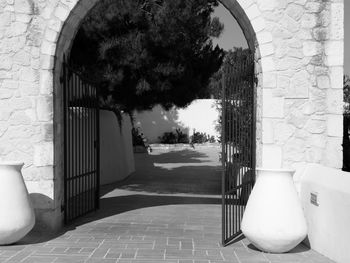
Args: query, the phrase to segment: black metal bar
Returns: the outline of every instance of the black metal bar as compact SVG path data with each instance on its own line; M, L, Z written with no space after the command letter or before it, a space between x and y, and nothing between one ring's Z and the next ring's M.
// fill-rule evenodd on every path
M64 220L66 224L75 219L97 209L99 197L99 132L98 99L98 93L96 85L88 80L79 73L75 72L67 63L66 58L64 58L61 82L63 90L64 122L64 202Z
M67 201L68 199L67 182L68 171L67 166L68 168L67 159L67 145L66 143L68 135L67 134L67 128L68 127L64 126L64 192L64 209L65 213L64 214L64 221L66 224L67 220L67 212L66 214L67 208ZM63 74L61 78L61 83L63 87L63 105L64 111L63 109L64 119L64 123L67 123L67 89L66 74L65 55L63 57L62 72Z
M99 209L100 203L99 204L100 188L100 125L99 106L98 102L99 94L99 88L100 87L96 86L96 112L97 120L96 118L97 141L97 145L96 152L97 158L96 162L97 166L97 172L96 177L97 175L96 194L96 209Z
M252 175L255 170L255 128L255 108L256 100L254 62L251 55L246 55L242 59L232 63L227 63L224 68L221 83L223 83L222 100L222 164L223 168L222 177L222 242L225 246L241 234L241 222L248 197L251 191L252 183L254 179Z
M226 226L225 228L226 222L225 218L226 214L226 204L225 199L226 191L225 186L226 188L226 175L225 177L226 171L226 135L225 131L226 127L226 97L225 92L226 94L225 81L225 74L223 69L223 75L221 80L222 86L222 99L221 104L222 102L221 111L221 139L222 151L221 155L222 167L222 177L221 181L222 193L222 245L225 245L226 233Z

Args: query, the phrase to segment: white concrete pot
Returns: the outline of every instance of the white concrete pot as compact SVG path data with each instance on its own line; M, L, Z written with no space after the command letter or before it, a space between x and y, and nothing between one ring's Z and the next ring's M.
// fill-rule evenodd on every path
M0 245L11 244L17 242L27 234L33 227L35 223L35 216L22 175L21 170L23 163L16 163L0 163Z
M251 243L263 251L273 253L281 253L289 251L298 245L307 235L307 226L300 201L293 181L294 170L278 169L257 169L257 173L256 182L249 198L247 204L242 220L241 227L242 232Z

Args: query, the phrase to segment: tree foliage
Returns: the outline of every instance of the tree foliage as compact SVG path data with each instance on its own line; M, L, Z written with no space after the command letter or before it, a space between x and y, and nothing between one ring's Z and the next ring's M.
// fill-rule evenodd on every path
M219 70L213 74L211 78L210 79L209 87L208 88L208 93L212 95L215 99L221 99L222 87L220 84L221 80L222 82L223 72L229 67L235 67L235 64L239 66L246 62L248 60L252 53L250 49L236 48L236 47L228 51L225 51L223 62ZM248 71L247 74L251 74Z
M103 0L92 10L84 20L78 32L73 45L70 58L71 62L81 73L94 79L100 87L102 97L105 104L123 111L131 112L135 109L139 110L150 109L156 104L160 104L167 109L173 106L183 107L188 105L191 101L207 94L207 88L211 76L220 68L225 52L217 46L213 47L211 38L219 36L224 27L217 18L211 19L211 13L218 4L217 0Z

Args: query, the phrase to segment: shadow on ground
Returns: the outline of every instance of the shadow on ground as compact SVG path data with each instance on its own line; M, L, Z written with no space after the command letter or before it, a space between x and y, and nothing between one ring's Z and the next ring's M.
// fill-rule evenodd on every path
M44 242L59 237L68 231L72 230L81 225L130 211L144 208L174 205L189 205L187 204L209 205L213 204L217 205L221 203L220 191L221 183L221 167L218 162L218 158L217 149L201 150L184 150L173 152L160 152L149 154L135 154L136 167L136 171L123 181L105 186L101 186L100 192L101 196L100 203L100 209L95 212L90 213L66 226L58 233L45 232L42 236L42 230L35 229L28 235L13 247Z
M157 154L135 154L136 171L126 179L119 183L102 188L102 193L105 194L116 189L121 189L131 191L164 194L189 194L212 195L220 195L221 183L221 167L218 161L218 154L217 149L207 149L207 152L191 150L185 150L174 152L165 152Z

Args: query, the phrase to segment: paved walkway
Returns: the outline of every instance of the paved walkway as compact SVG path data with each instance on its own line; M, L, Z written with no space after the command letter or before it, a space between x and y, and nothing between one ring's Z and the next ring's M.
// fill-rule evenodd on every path
M193 150L184 150L170 153L158 151L154 152L150 155L144 154L136 154L137 172L122 183L102 188L103 196L100 210L81 219L58 235L54 236L38 236L33 232L17 245L0 247L0 262L56 262L79 262L158 263L163 262L186 263L203 263L230 262L246 263L251 262L287 262L294 263L299 262L318 263L333 262L302 245L287 254L268 254L257 251L245 238L227 247L220 246L221 232L220 180L218 153L213 147Z

